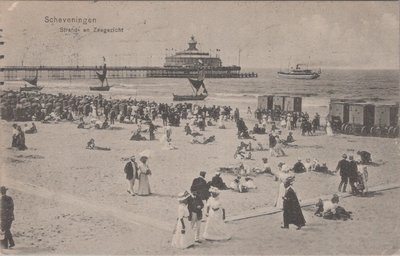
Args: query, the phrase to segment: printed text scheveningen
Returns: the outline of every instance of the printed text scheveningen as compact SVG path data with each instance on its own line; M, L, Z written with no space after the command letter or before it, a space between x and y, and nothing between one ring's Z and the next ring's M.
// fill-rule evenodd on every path
M96 23L97 22L96 18L84 17L58 17L54 16L52 17L46 16L44 17L44 21L45 23L58 24L68 23L70 24L74 23L77 24L81 24L85 25L87 24Z

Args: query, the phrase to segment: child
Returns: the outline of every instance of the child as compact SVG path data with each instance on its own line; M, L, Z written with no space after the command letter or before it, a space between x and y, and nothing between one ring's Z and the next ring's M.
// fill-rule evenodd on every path
M358 166L357 175L358 173L357 182L357 188L362 196L366 195L365 194L365 192L368 192L367 183L368 179L368 175L367 166L360 164Z

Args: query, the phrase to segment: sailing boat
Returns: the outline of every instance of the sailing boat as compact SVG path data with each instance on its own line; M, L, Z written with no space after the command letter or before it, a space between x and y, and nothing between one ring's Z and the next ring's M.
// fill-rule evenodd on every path
M205 87L204 81L205 75L204 70L202 70L199 74L197 79L188 78L189 81L191 85L193 91L193 95L177 95L173 94L173 100L176 101L181 101L200 100L204 100L208 95L208 93ZM203 90L203 92L199 94L198 93L201 87Z
M43 87L41 87L37 86L38 78L38 70L36 70L36 74L34 78L28 79L30 78L24 78L23 80L27 82L33 86L27 86L27 84L26 83L24 87L20 87L20 91L39 91L43 89Z
M90 87L90 90L93 91L109 91L111 87L110 85L109 87L107 76L106 78L107 70L105 61L105 57L103 55L103 60L104 62L103 67L103 71L102 73L96 72L97 75L99 80L101 81L101 86ZM105 80L107 84L106 86L103 86Z

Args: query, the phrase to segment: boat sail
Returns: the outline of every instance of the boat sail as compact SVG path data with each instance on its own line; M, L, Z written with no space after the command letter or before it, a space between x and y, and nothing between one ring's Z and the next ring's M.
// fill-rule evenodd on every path
M90 87L90 90L95 91L109 91L111 87L110 85L109 87L107 76L107 70L105 61L105 57L103 55L103 60L104 62L103 67L103 71L102 73L96 72L97 75L99 80L101 81L101 86L94 87ZM107 84L106 86L103 86L105 80Z
M38 81L38 70L36 70L36 72L35 77L30 79L28 78L24 78L23 80L27 82L33 86L27 86L25 83L25 86L20 88L20 91L39 91L44 88L37 85Z
M196 100L204 100L208 95L207 89L206 88L204 82L205 75L204 70L200 70L199 74L197 79L188 78L189 81L192 87L193 93L193 95L177 95L173 94L173 100L176 101ZM199 91L202 87L203 91L199 95Z

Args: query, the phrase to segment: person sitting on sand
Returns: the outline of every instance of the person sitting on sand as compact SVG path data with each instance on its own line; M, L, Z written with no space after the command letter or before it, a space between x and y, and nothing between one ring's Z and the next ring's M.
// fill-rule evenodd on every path
M237 176L237 178L232 181L229 187L231 189L234 191L241 193L248 192L248 188L244 186L241 180L241 176Z
M343 207L339 206L339 196L335 193L330 201L322 201L320 198L317 204L316 203L317 209L315 213L313 213L317 216L325 218L323 219L338 220L344 220L351 219L351 216L352 212L346 211Z
M361 164L366 165L370 164L372 162L371 153L370 153L366 151L357 151L357 154L360 156L361 160Z
M311 170L312 165L311 160L310 158L306 158L304 165L304 166L306 170L306 172L310 172Z
M276 154L277 157L284 156L286 155L284 151L283 150L282 145L283 145L281 140L280 139L278 135L274 136L276 137L276 144L274 148L274 150Z
M172 143L170 139L168 139L166 134L165 134L161 136L160 141L161 144L163 149L172 150L174 150L178 148L176 147L172 144Z
M215 187L219 189L220 190L224 190L228 189L227 185L224 183L220 175L221 175L221 173L217 171L211 181L210 184L211 187Z
M255 168L254 171L257 174L261 174L266 173L264 174L269 174L273 175L272 172L271 167L268 161L268 158L264 157L265 158L262 158L263 163L263 167L259 168Z
M303 163L302 163L300 158L299 157L298 162L295 163L293 169L292 169L294 173L302 173L307 171Z
M283 143L285 145L287 145L291 143L295 142L293 135L292 131L291 133L290 131L286 139Z
M90 142L87 142L87 144L86 149L95 150L99 150L110 151L111 149L109 148L96 146L95 144L95 140L93 138L88 141Z
M214 123L213 125L212 121L210 117L207 122L207 126L214 126Z
M141 130L141 125L139 124L137 129L135 130L137 131L134 131L132 136L131 136L130 140L139 141L144 140L148 140L143 136L141 135L142 129Z
M254 127L253 128L253 134L265 134L266 131L265 128L261 127L258 127L260 126L256 123Z
M241 140L239 147L238 145L238 149L240 147L241 150L249 151L253 151L251 142L247 143L246 143L242 141Z
M246 176L243 185L245 187L248 189L257 189L257 187L254 181L251 177Z
M32 122L31 128L30 126L29 129L26 123L25 126L25 133L28 134L32 134L37 133L37 129L35 123Z
M109 122L108 124L108 119L104 119L106 120L102 123L101 129L106 129L110 127Z
M246 159L251 159L252 155L250 151L245 151L242 147L238 146L236 150L234 155L234 159L241 159L239 160Z
M263 143L257 142L257 146L255 148L256 151L260 151L269 150L265 148L262 144Z
M224 122L224 116L222 115L220 115L218 122L218 128L221 129L226 129Z

